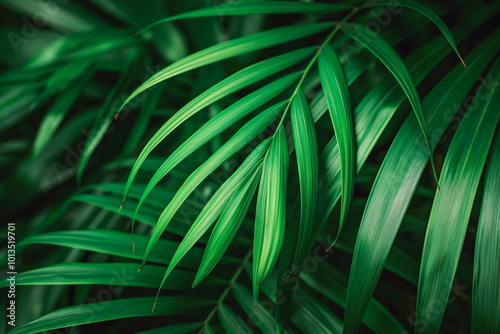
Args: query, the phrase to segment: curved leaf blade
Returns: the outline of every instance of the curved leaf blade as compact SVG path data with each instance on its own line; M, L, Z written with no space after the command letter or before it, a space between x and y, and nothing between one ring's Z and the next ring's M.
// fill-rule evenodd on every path
M313 118L306 99L303 93L299 91L292 100L291 111L291 120L294 145L297 159L300 189L300 229L298 237L296 250L297 254L295 258L300 259L306 255L309 247L308 243L311 238L316 211L318 187L319 161L318 147Z
M125 101L121 106L120 110L133 99L141 93L155 85L172 77L203 66L226 59L254 51L263 49L309 36L323 31L334 26L330 23L313 23L294 26L276 28L246 36L223 42L195 53L183 58L155 74L134 91Z
M137 214L142 204L155 185L176 166L184 159L203 145L258 108L268 102L282 92L294 82L298 79L301 73L297 72L286 76L275 81L246 96L219 113L213 118L206 123L176 149L158 169L148 183L143 193L135 210ZM285 62L282 64L293 65L293 58L290 63L285 57L278 56ZM269 73L265 66L262 70ZM127 188L125 196L129 193ZM270 64L269 65L276 66L276 64Z
M356 170L355 153L355 141L350 100L347 83L341 64L336 54L330 46L326 45L320 53L318 65L322 88L333 125L339 149L340 155L342 190L341 211L338 233L333 243L336 241L346 219L347 214L354 191L354 183Z
M431 148L430 135L426 121L423 115L422 108L419 96L409 72L404 63L391 46L378 35L368 35L365 30L365 27L359 24L345 23L340 27L344 32L370 50L391 72L400 84L408 98L418 121L425 139L428 150L435 179L439 189L438 177Z
M317 272L300 275L301 279L307 284L329 299L333 301L344 308L346 307L346 300L348 279L344 274L334 267L324 262L320 262ZM371 298L365 314L363 318L363 322L376 333L399 333L404 332L404 328L400 325L394 316L379 302L375 299Z
M230 309L230 308L223 304L221 304L218 309L218 314L222 324L227 333L234 333L249 334L253 332L241 318Z
M178 263L199 240L212 225L215 221L224 211L241 186L245 184L248 179L248 175L253 175L259 170L262 163L262 157L269 147L270 143L270 138L261 143L245 160L235 173L229 177L210 199L189 230L185 235L182 241L174 254L161 283L160 290L166 279Z
M16 277L16 284L20 286L23 285L106 285L129 286L152 288L157 288L160 282L160 278L164 269L159 266L145 266L140 274L137 271L137 265L133 263L64 263L45 267L20 273ZM190 286L187 282L193 279L193 273L185 270L176 270L170 278L168 288L172 290L189 290ZM227 283L224 280L212 278L209 284L223 285ZM0 283L0 287L6 287L9 283L6 281Z
M486 172L485 185L481 210L476 239L476 245L474 253L474 273L472 299L472 333L494 333L500 331L500 320L498 316L500 313L500 287L498 283L500 279L500 206L497 204L500 203L500 165L500 137L497 130L495 142L492 147L489 159L488 168Z
M157 315L176 315L189 314L197 309L201 309L214 303L214 302L197 298L175 297L163 297L158 299L157 306L157 313L151 314L150 306L154 299L151 297L138 298L122 299L97 303L65 307L52 312L24 325L15 328L9 332L15 334L19 333L28 334L47 331L60 328L71 327L85 324L101 322L109 320Z
M316 3L310 3L286 1L233 1L229 3L225 3L220 5L196 10L180 14L164 19L155 22L138 31L141 33L153 27L163 23L171 22L176 20L197 18L210 17L232 16L243 15L266 14L306 13L323 12L336 12L348 10L352 6L338 4Z
M411 0L400 0L396 3L388 1L380 0L376 0L374 1L369 1L361 6L364 7L387 6L395 6L395 5L409 8L418 12L422 14L432 21L441 31L465 67L466 67L464 62L459 52L455 41L450 31L446 25L443 21L435 12L431 10L427 7L415 1Z
M269 150L264 160L262 175L259 188L256 211L253 254L253 290L254 302L256 303L258 299L259 286L272 270L279 254L284 237L285 227L286 193L289 160L287 140L283 126L279 126L274 136Z
M446 186L446 196L435 195L427 228L420 270L417 303L416 322L426 324L420 330L425 333L438 333L447 303L447 298L443 299L443 291L447 297L451 289L462 248L469 219L477 189L499 118L500 103L499 84L492 88L486 80L477 93L475 98L457 129L449 148L445 159L441 176L443 186ZM493 82L498 82L500 78L500 59L497 59L490 72Z
M226 160L231 156L235 154L269 126L276 118L285 102L281 102L267 109L244 125L233 137L222 146L207 160L197 169L193 172L179 189L174 197L159 218L149 242L141 264L144 265L151 253L154 246L178 209L185 200L198 185Z
M19 242L18 247L24 247L34 244L43 244L54 245L76 249L107 254L138 260L142 259L141 255L145 250L149 238L140 235L136 237L135 243L137 252L133 253L128 245L130 241L130 236L128 233L96 229L94 230L60 231L34 235ZM170 259L179 245L179 242L168 240L159 240L157 246L159 252L151 255L150 262L168 265ZM184 267L192 269L196 268L198 262L202 255L202 250L199 248L194 248L190 253L183 263Z
M214 229L207 244L204 254L193 284L193 287L199 284L213 269L222 258L234 238L245 218L253 198L260 179L261 171L261 163L258 167L246 180L241 181L228 203Z
M205 107L218 100L280 71L301 61L314 52L314 48L304 48L262 61L258 63L245 68L223 80L207 90L188 103L168 120L155 134L148 142L141 152L134 165L127 181L127 184L123 198L123 202L125 202L127 194L139 169L153 149L175 129L186 120ZM158 178L160 174L155 176Z
M414 117L408 117L392 144L380 169L366 204L355 247L348 288L346 313L344 323L344 333L355 333L360 324L369 299L373 293L392 245L421 175L428 161L426 144L422 143L420 126ZM471 60L469 68L465 71L457 66L442 80L435 87L424 100L424 109L429 115L429 126L436 138L440 138L451 119L436 116L444 112L449 105L459 105L473 85L476 79L500 47L491 42L500 35L500 31L496 31L467 57ZM433 147L438 143L434 142ZM391 183L391 187L386 186Z

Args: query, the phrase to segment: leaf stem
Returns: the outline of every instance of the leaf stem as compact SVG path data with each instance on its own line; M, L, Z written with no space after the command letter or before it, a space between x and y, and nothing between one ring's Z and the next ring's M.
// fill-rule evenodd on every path
M314 64L318 58L322 50L331 40L340 29L341 25L351 18L359 11L359 7L354 7L352 11L348 14L340 21L336 24L334 28L319 47L308 64L303 73L292 95L289 100L278 125L275 132L276 133L279 128L283 123L285 117L291 105L293 99L300 89L307 75Z
M230 280L228 285L221 295L216 304L209 315L207 317L203 324L203 325L198 334L201 334L209 323L212 318L215 314L219 307L222 303L227 295L231 290L244 268L246 264L249 260L252 254L252 247L247 253L242 261L241 265L238 268Z

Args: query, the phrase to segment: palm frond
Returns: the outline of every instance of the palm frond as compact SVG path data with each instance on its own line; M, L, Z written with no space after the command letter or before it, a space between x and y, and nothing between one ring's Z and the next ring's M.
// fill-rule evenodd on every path
M0 301L16 305L15 327L7 314L0 326L11 333L55 331L167 333L400 333L404 332L455 333L470 327L474 333L494 333L499 327L498 187L499 141L498 135L499 3L457 1L445 4L411 0L358 2L238 1L210 4L204 0L171 2L115 0L92 1L87 4L5 0L1 2L4 39L0 43L0 168L4 177L0 190L8 225L1 230L7 241L0 251L3 272L16 277L15 297L5 292ZM12 278L0 284L2 291L12 292Z

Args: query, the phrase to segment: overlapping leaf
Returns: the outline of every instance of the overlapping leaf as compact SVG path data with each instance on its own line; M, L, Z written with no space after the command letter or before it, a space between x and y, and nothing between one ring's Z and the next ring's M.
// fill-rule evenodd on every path
M34 333L85 324L125 318L151 316L151 311L150 306L155 298L149 297L138 298L122 299L97 303L86 304L62 308L16 328L10 331L10 333ZM189 314L195 310L204 308L214 303L209 300L205 300L197 298L177 297L163 297L158 299L156 308L157 312L153 315L176 315Z
M211 198L186 234L173 256L162 281L160 288L174 268L185 255L201 237L212 225L219 216L224 212L226 207L235 206L231 202L233 198L241 196L241 189L251 185L249 175L253 177L260 171L260 167L262 163L262 157L268 149L270 144L270 139L264 141L249 155L238 169L223 184ZM199 275L205 275L209 273L203 270L204 266L200 265L197 276L197 280L193 285L198 284L201 278ZM207 244L206 255L208 250L213 249L213 245L209 247ZM230 217L220 217L225 220ZM213 267L218 261L213 263Z
M157 145L164 139L175 129L187 119L205 107L218 100L241 89L246 87L303 60L314 51L313 48L304 48L272 58L250 66L228 77L198 96L187 104L165 123L148 142L137 159L128 178L123 200L125 202L128 191L139 169L146 158ZM161 179L163 172L170 170L170 160L153 178L151 184L154 185L155 179ZM220 119L219 117L204 128L201 133L205 132L208 126L213 127ZM238 113L243 112L238 102L234 107ZM263 94L262 99L270 99L272 95ZM198 139L198 135L194 135L193 139ZM253 94L251 99L256 98ZM175 162L174 158L171 161Z
M373 292L394 239L424 168L428 160L427 148L415 118L409 117L394 140L378 174L368 200L363 217L357 239L349 283L344 332L349 333L356 332L366 307L369 298ZM471 64L466 72L458 66L442 80L424 100L424 106L429 116L429 125L439 139L451 119L436 116L448 110L449 106L457 105L463 100L479 74L497 51L498 47L490 43L500 32L497 31L470 54Z
M346 23L341 26L343 31L351 37L369 49L390 71L401 85L411 104L424 136L427 146L436 182L438 179L431 148L430 135L427 124L424 117L419 96L412 79L404 63L391 46L377 34L368 34L364 26L358 24Z
M435 195L428 225L421 262L417 302L416 322L424 324L418 330L424 333L438 333L447 303L447 296L451 289L462 248L469 219L477 189L496 128L500 114L500 90L498 86L492 87L486 80L479 90L459 126L448 149L441 176L446 196ZM497 83L500 79L500 60L497 60L490 71L491 80Z
M337 12L347 10L351 8L349 5L321 3L312 3L285 1L233 1L230 3L226 3L216 6L201 9L185 13L180 14L164 19L155 22L142 29L140 33L160 24L170 22L177 20L186 19L206 17L212 17L231 16L242 15L265 14L305 13L324 12Z
M93 230L67 231L50 232L36 235L23 239L18 245L19 248L34 244L43 244L54 245L76 249L113 255L133 259L140 260L148 242L148 238L144 236L136 236L135 241L136 253L132 252L129 246L130 236L128 233L97 229ZM159 240L157 245L158 253L151 254L150 262L168 265L172 256L179 245L179 242L167 240ZM199 248L193 248L189 254L184 258L183 265L185 267L195 269L203 251ZM137 265L134 270L137 271Z
M281 44L291 41L309 36L323 31L333 26L331 23L314 23L285 27L269 30L223 42L183 58L155 74L132 93L123 103L122 108L142 92L163 81L180 74L209 64L239 55Z
M300 218L300 230L297 242L297 254L296 258L301 258L305 255L313 229L317 203L318 181L318 169L319 163L316 133L311 113L306 98L300 90L292 101L291 112L291 117L294 145L296 152L300 185L300 199L301 203Z
M339 235L346 218L349 207L353 194L356 169L355 156L355 142L353 126L351 106L347 83L346 79L339 60L337 56L330 46L326 45L321 52L319 59L319 70L323 92L333 125L339 149L341 169L342 193L341 213L339 227L339 231L334 241L335 242Z
M424 15L432 21L441 31L459 58L465 66L465 64L459 52L453 36L448 28L441 18L432 10L416 1L410 0L398 0L398 3L382 0L375 0L373 1L369 1L362 5L362 7L390 6L395 7L400 6L409 8L419 12Z
M197 186L225 161L244 147L273 122L285 103L281 102L267 109L244 125L237 133L222 146L207 160L191 174L178 191L170 203L164 210L159 218L147 247L142 264L146 262L154 246L174 215L185 200Z
M370 91L354 110L356 140L357 144L357 166L359 171L396 110L404 100L404 96L397 85L380 83ZM330 213L341 196L340 165L338 148L335 136L323 151L320 158L321 173L317 215L313 237L309 243L311 247ZM436 38L409 56L407 60L411 73L417 83L421 82L446 54L447 45L440 38ZM290 256L294 256L290 250L294 250L298 231L294 228L299 223L294 221L297 217L296 213L291 214L292 219L285 240L279 269L278 290L283 292L285 300L290 299L293 293L288 287L293 285L287 284L298 279L302 263L297 263L293 268L290 263ZM460 25L454 33L458 41L466 37L468 32L481 25L484 20L494 14L499 9L498 5L492 4L473 14L466 25ZM413 270L409 271L413 259L403 255L394 245L392 254L398 257L398 263L405 265L397 267L391 257L386 264L387 269L416 284L419 274ZM313 102L311 111L315 122L328 110L323 95L319 94ZM279 325L284 324L289 303L279 303L277 307L276 315ZM357 78L350 75L361 72L348 70L346 74L349 85ZM350 248L346 247L344 238L340 248L346 251L353 252ZM353 236L352 245L354 246L355 240ZM353 64L347 63L346 68Z
M260 164L251 176L247 179L240 183L238 187L229 201L213 231L206 247L205 252L194 281L193 286L198 284L212 271L215 266L222 258L238 231L246 216L258 184L260 180L261 168Z
M500 203L500 156L500 137L497 130L496 139L491 149L485 181L485 186L481 210L476 239L476 246L474 254L474 276L472 298L472 332L477 334L482 333L494 333L500 331L500 318L496 315L500 314L500 288L497 283L500 279L500 206L497 204Z
M218 314L224 328L228 333L235 333L248 334L253 333L252 331L242 319L237 315L228 307L223 304L221 304L218 309Z
M257 302L258 296L259 286L272 270L279 255L285 232L286 189L288 174L289 157L287 141L283 126L279 126L274 136L269 150L264 160L261 180L259 188L256 211L253 254L253 290L254 302Z
M110 284L120 286L130 286L152 288L157 288L160 282L163 268L159 266L146 266L139 274L137 271L137 265L130 263L65 263L46 267L20 273L16 277L16 284L20 286L25 285L106 285ZM177 270L170 276L168 288L172 290L186 290L190 289L190 282L194 276L192 272L183 270ZM210 285L222 285L226 283L224 280L212 278L206 282ZM0 284L0 287L5 287L9 285L9 282L5 281Z
M206 123L176 149L157 170L146 187L142 195L136 208L136 214L149 193L158 182L179 163L193 152L212 139L258 108L263 105L283 91L299 78L300 73L293 73L277 80L263 87L239 100L232 105L220 112ZM291 66L293 63L293 58L290 63L289 54L278 56L285 66ZM269 72L267 64L260 70L268 76ZM253 73L259 69L253 68Z

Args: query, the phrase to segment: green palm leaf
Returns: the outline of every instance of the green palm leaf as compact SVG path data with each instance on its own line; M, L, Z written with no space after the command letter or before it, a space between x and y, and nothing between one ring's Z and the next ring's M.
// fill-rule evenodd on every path
M246 216L258 184L260 179L262 163L249 178L240 183L234 193L220 217L211 235L207 245L200 265L194 281L193 286L197 285L212 271L215 266L222 258L242 224Z
M500 137L497 132L495 142L492 146L487 169L485 181L485 186L481 210L476 239L476 249L474 255L474 273L472 307L472 333L494 333L500 331L500 320L497 316L500 312L500 295L499 286L497 283L500 279L500 213L498 204L500 201L498 190L500 187Z
M301 91L293 98L291 109L291 119L293 134L294 146L296 151L300 186L300 198L301 202L300 221L300 230L297 242L297 258L301 258L306 255L308 248L308 242L311 237L315 215L317 202L318 178L318 153L316 133L311 113L305 97Z
M333 125L340 154L342 189L342 196L341 213L338 233L333 242L337 240L339 234L345 221L354 190L354 182L356 169L355 154L355 143L353 126L351 105L348 90L347 82L339 60L334 51L327 44L319 56L319 70L323 92Z
M248 175L253 176L259 171L262 163L262 157L270 146L270 138L261 143L245 160L235 173L229 177L211 198L186 234L173 256L162 281L160 288L174 268L185 255L201 237L211 226L215 221L231 204L232 199L240 195L238 191L250 184L250 180ZM207 254L207 250L211 250L208 245L204 253ZM200 265L199 273L204 268ZM199 283L195 282L193 286Z
M16 276L16 284L20 286L25 285L105 285L130 286L150 288L157 288L160 283L160 277L163 272L163 268L159 266L145 266L140 274L137 271L137 265L132 263L65 263L46 267L21 273ZM168 288L172 290L190 290L190 285L188 282L194 278L194 273L183 270L177 270L172 273L168 282ZM222 285L226 283L224 280L212 278L206 281L208 285ZM0 287L5 287L10 284L6 281L0 284Z
M184 159L200 147L237 122L281 93L295 81L299 78L300 73L292 73L269 84L239 100L218 114L207 122L191 136L173 153L168 158L157 170L146 187L142 195L136 208L136 214L149 193L158 182L169 172ZM279 56L287 66L291 66L293 62L289 63L288 53L285 57ZM260 70L267 75L270 73L266 65ZM129 193L127 189L125 196ZM253 74L257 70L254 68Z
M205 107L218 100L280 71L298 63L303 60L314 51L313 48L304 48L269 59L250 66L228 77L198 96L187 104L165 123L148 142L137 159L127 181L127 184L123 198L123 202L125 202L128 191L139 169L146 158L157 145L164 139L175 129L190 117ZM150 187L162 177L163 171L171 168L167 163L153 178ZM270 98L272 95L263 94L262 99ZM219 118L209 124L212 125L219 120ZM242 113L241 108L236 108L238 112ZM235 107L241 107L237 103ZM197 135L195 135L194 139L198 139ZM256 97L252 94L252 98Z
M429 153L436 183L438 179L431 148L430 135L427 124L423 115L422 108L419 96L412 79L404 63L391 46L384 40L377 35L368 35L363 26L356 24L342 24L342 30L351 37L369 49L390 71L401 85L411 104L425 138Z
M256 303L258 299L259 286L272 270L279 254L284 237L285 227L286 193L286 189L288 174L289 157L287 141L283 126L279 126L275 133L273 140L264 161L257 202L255 224L253 255L253 292L254 302Z
M245 322L228 307L223 304L221 304L218 309L218 314L225 330L229 333L235 333L248 334L252 333L251 329L250 329Z
M365 210L358 235L353 260L349 283L344 330L348 333L356 332L366 307L369 298L373 292L394 239L424 168L428 160L427 150L419 138L420 127L411 116L398 133L380 169L369 197ZM424 110L428 111L430 116L443 112L447 106L460 103L472 86L474 81L499 48L490 43L496 36L492 35L488 40L483 43L468 56L472 61L467 71L457 67L444 78L424 100ZM431 129L442 134L450 119L435 116L430 118Z
M228 141L222 146L207 160L196 170L190 176L184 183L178 191L172 200L162 213L159 218L149 242L141 264L144 265L151 253L154 246L178 209L185 200L198 185L225 161L244 147L273 122L284 104L284 101L269 108L254 118L246 124Z
M2 213L9 223L1 232L6 239L0 258L6 270L17 270L15 296L16 313L15 326L9 309L1 330L16 333L72 331L163 333L339 333L368 332L383 333L459 331L472 325L472 332L497 332L499 309L498 200L499 128L498 121L500 68L497 20L500 2L478 3L461 0L443 5L425 0L325 1L257 0L210 3L205 0L169 2L143 0L139 7L133 0L92 0L90 4L9 0L0 3L4 37L0 42L0 154ZM3 280L4 300L13 300L11 282ZM469 68L465 69L452 56L464 52ZM438 194L432 185L444 163L441 180ZM460 289L472 285L472 298ZM296 162L289 166L289 157L295 151ZM79 186L84 171L88 184ZM478 191L484 171L484 190Z
M138 260L142 259L142 254L146 249L148 238L144 236L136 236L135 241L136 252L132 252L131 248L129 247L130 237L129 233L97 229L95 230L67 231L61 231L35 235L24 239L17 246L21 248L35 244L41 244L54 245L76 249L113 255L125 258ZM151 255L150 261L154 263L164 264L168 264L175 251L179 247L179 242L168 240L159 240L157 246L158 252ZM195 269L202 254L202 250L194 247L182 263L183 267Z
M453 138L444 163L441 176L443 186L446 191L446 196L435 195L427 229L422 258L419 281L416 321L426 324L420 329L426 333L438 333L447 303L447 296L451 289L478 185L499 118L500 98L498 87L492 88L486 81L476 94L475 100L465 115ZM493 82L497 82L500 78L500 60L496 60L490 72Z
M142 33L151 28L160 24L170 22L177 20L207 17L213 17L228 16L242 15L265 14L292 13L336 12L347 10L351 8L349 5L332 4L322 3L309 3L286 1L281 1L277 2L271 1L233 1L229 3L197 10L180 14L164 19L155 22L140 30L139 33Z
M145 297L143 298L137 298L123 299L97 303L73 306L62 308L39 318L31 322L16 328L9 332L14 334L19 333L28 334L61 328L70 327L85 324L132 317L137 317L152 316L150 306L155 298ZM175 297L163 297L158 299L156 308L157 312L152 315L177 315L188 314L196 309L201 309L212 304L212 301L195 298Z
M160 71L154 75L134 91L124 102L120 110L127 104L137 96L146 90L159 83L182 73L216 62L239 55L281 44L291 41L309 36L323 31L333 26L331 23L315 23L278 28L246 36L223 42L195 53L180 60Z
M441 31L465 67L465 64L459 52L456 44L451 33L446 25L440 17L434 12L427 7L415 1L411 0L399 0L397 6L407 7L421 13L431 20ZM362 7L390 6L395 6L396 3L392 3L388 1L380 0L376 0L374 1L370 1L362 5Z
M334 267L321 262L317 271L311 274L302 275L301 277L305 283L315 289L323 295L345 308L346 306L346 301L348 278L342 273ZM372 297L368 304L366 312L363 318L363 322L376 333L401 333L404 329L383 305Z

